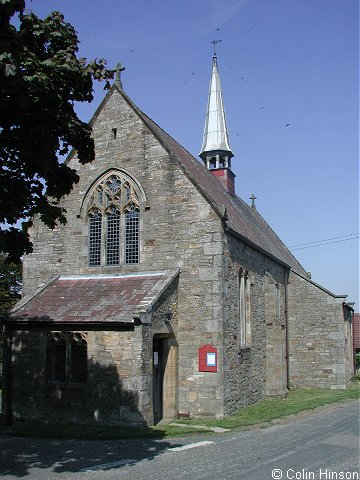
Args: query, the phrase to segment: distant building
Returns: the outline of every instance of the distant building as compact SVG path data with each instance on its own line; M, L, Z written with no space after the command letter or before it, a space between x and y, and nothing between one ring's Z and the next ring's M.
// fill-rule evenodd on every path
M353 324L353 330L354 344L354 348L357 353L360 353L360 313L354 313Z
M23 298L5 323L3 412L10 421L30 421L117 424L153 424L165 417L222 417L269 395L285 396L290 385L297 387L345 388L349 384L353 369L351 326L347 313L346 297L334 295L313 281L255 208L244 202L235 192L235 177L231 165L233 160L227 130L216 56L213 60L208 106L200 162L141 111L123 91L119 76L91 120L96 149L96 160L81 166L74 151L66 162L79 173L80 181L60 205L66 209L68 222L49 231L37 218L30 233L35 251L24 259Z

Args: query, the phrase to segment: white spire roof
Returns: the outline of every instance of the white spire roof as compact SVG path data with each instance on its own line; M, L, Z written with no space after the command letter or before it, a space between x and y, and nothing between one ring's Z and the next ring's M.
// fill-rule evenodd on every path
M201 148L200 155L205 152L214 151L226 151L231 152L229 142L224 108L220 80L217 65L217 58L215 54L213 57L212 71L207 109L202 146Z

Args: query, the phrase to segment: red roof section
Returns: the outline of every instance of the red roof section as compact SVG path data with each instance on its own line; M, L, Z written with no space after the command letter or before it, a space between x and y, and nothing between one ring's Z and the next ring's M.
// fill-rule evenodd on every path
M356 349L360 349L360 313L354 313L353 324L353 329L354 347Z
M141 274L113 276L73 277L60 277L51 283L26 303L18 308L12 315L12 320L19 321L65 323L76 323L81 322L94 323L133 323L134 313L139 308L144 309L160 292L157 284L162 284L166 273L156 273L154 274Z

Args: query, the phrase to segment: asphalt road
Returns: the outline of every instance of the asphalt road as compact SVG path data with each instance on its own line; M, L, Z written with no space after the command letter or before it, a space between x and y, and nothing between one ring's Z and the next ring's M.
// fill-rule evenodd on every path
M292 479L301 480L329 480L360 479L359 470L359 404L356 400L319 408L311 412L306 412L266 428L256 428L245 431L233 431L225 434L199 435L169 440L117 441L63 441L0 437L0 477L5 480L23 478L37 480L75 479L120 480L216 480L242 479L251 480Z

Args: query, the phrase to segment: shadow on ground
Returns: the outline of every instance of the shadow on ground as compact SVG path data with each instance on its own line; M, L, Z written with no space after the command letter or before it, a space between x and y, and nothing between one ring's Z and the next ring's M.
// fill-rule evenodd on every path
M101 471L112 469L117 469L127 466L134 465L142 461L151 461L172 447L180 446L180 444L173 444L166 441L150 439L138 440L109 440L105 441L73 440L54 440L8 437L0 437L0 476L8 475L14 478L20 478L29 475L33 469L49 469L53 473L68 473L72 472Z

